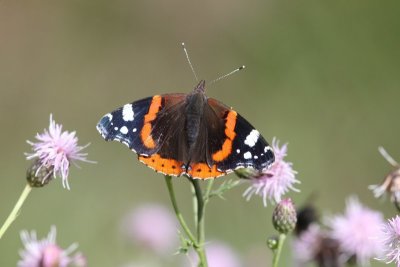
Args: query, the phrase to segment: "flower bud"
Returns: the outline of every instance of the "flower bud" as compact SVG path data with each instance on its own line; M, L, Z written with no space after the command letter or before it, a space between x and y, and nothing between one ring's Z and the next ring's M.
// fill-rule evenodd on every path
M47 167L43 165L39 159L36 159L32 164L27 170L27 180L30 186L33 187L42 187L46 185L52 180L53 176L53 167Z
M267 239L267 246L272 250L276 250L278 248L279 238L276 236L272 236Z
M273 214L272 220L274 227L279 233L286 234L294 230L297 220L296 211L292 202L290 198L288 198L283 200L276 206L274 211Z

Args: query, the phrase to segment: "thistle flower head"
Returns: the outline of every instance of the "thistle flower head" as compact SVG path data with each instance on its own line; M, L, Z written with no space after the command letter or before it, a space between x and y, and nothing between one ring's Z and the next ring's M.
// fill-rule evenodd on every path
M30 232L24 231L21 232L21 238L25 249L20 251L21 258L16 266L21 267L67 267L71 266L84 267L86 266L86 260L80 252L71 257L70 254L78 247L75 243L65 250L59 247L56 243L56 229L53 225L47 237L41 240L38 240L35 231Z
M248 201L254 194L262 197L264 206L267 206L267 199L278 204L281 200L282 196L290 190L298 192L299 190L294 187L294 184L301 183L294 176L298 173L292 169L292 163L284 160L287 154L287 143L280 147L279 142L274 138L272 142L272 148L275 154L275 161L269 169L260 174L254 175L253 177L249 177L251 185L244 193L243 195Z
M387 264L395 262L397 267L400 267L400 216L397 215L395 218L389 219L387 223L383 224L381 229L381 233L378 237L378 241L382 244L383 248L383 257L377 259L386 262Z
M296 226L297 218L296 211L292 202L290 198L281 201L275 208L273 214L272 220L274 227L279 233L286 234L294 230L295 226Z
M358 264L362 266L367 266L371 258L377 257L381 254L382 250L381 244L376 240L383 222L383 216L380 212L372 210L362 205L354 196L347 201L344 215L338 215L327 221L331 228L332 228L331 237L337 240L339 243L341 251L349 257L355 256Z
M44 133L36 135L37 142L26 141L32 146L33 152L31 153L26 153L27 159L36 159L35 166L36 173L27 178L33 178L35 184L39 181L34 179L44 168L48 173L41 178L43 184L48 178L61 176L64 188L70 189L68 179L69 169L71 162L77 161L92 162L86 159L87 153L82 153L81 151L88 146L77 146L78 139L75 134L75 132L62 131L62 125L56 124L51 115L50 116L50 122L49 129L45 129Z

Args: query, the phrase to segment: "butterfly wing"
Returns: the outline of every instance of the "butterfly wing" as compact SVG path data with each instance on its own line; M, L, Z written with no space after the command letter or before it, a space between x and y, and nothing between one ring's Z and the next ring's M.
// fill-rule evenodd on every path
M171 175L179 175L183 173L182 165L187 155L187 146L185 138L184 129L185 118L183 114L186 94L165 94L146 98L125 105L104 116L98 123L97 128L101 135L106 141L113 140L118 141L126 145L138 155L140 161L159 172Z
M148 97L125 105L103 116L98 123L96 128L106 141L118 141L126 145L135 152L139 154L144 154L151 153L151 150L144 146L143 142L141 142L140 132L144 124L144 120L145 116L148 112L153 99L153 97Z
M136 153L143 156L147 156L156 153L160 148L162 143L166 142L165 138L171 130L169 130L171 124L180 123L178 118L168 115L176 113L174 111L182 107L185 99L185 94L165 94L146 98L127 104L103 116L97 125L97 129L106 141L112 140L121 142L126 145ZM167 120L167 123L160 123L158 122ZM155 127L157 131L155 132Z
M208 106L213 110L216 117L223 119L224 123L223 131L220 127L215 128L214 133L210 132L208 138L211 140L215 135L217 136L210 146L210 152L207 159L217 165L217 170L228 173L239 168L251 167L260 171L268 168L274 161L274 154L268 143L254 127L245 119L235 111L213 98L208 98Z

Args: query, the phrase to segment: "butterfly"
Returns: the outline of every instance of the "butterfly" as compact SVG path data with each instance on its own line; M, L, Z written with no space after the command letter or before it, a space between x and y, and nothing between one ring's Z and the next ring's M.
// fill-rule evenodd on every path
M254 127L237 112L216 99L207 97L205 93L205 81L201 80L191 93L176 93L151 96L125 105L103 116L97 125L97 130L106 141L113 140L118 141L126 145L133 151L138 154L139 161L158 172L166 175L175 176L185 175L194 178L205 179L214 178L228 174L239 168L252 168L259 171L267 169L274 161L274 154L268 143Z

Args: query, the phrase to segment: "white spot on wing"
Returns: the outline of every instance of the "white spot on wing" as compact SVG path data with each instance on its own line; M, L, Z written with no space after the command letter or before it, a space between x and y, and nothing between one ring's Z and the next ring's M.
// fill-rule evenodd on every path
M124 105L122 112L124 122L125 121L133 121L134 119L134 114L132 106L132 104L128 104Z
M244 142L244 143L250 147L253 147L257 142L260 134L257 130L253 129L246 138Z
M236 151L238 155L240 153L240 149L238 149Z
M136 132L137 130L137 128L133 128L132 132Z
M114 127L114 129L116 132L119 128L118 127Z
M256 155L255 154L254 159L258 159L258 156Z
M109 122L110 120L111 122L113 117L111 113L109 113L104 116L109 118Z
M264 150L265 154L268 150L270 150L272 149L268 146L265 146Z
M252 155L249 151L245 153L244 153L243 157L245 158L243 159L249 159L253 156Z
M125 126L124 126L120 128L120 132L123 134L127 134L128 132L128 128Z

